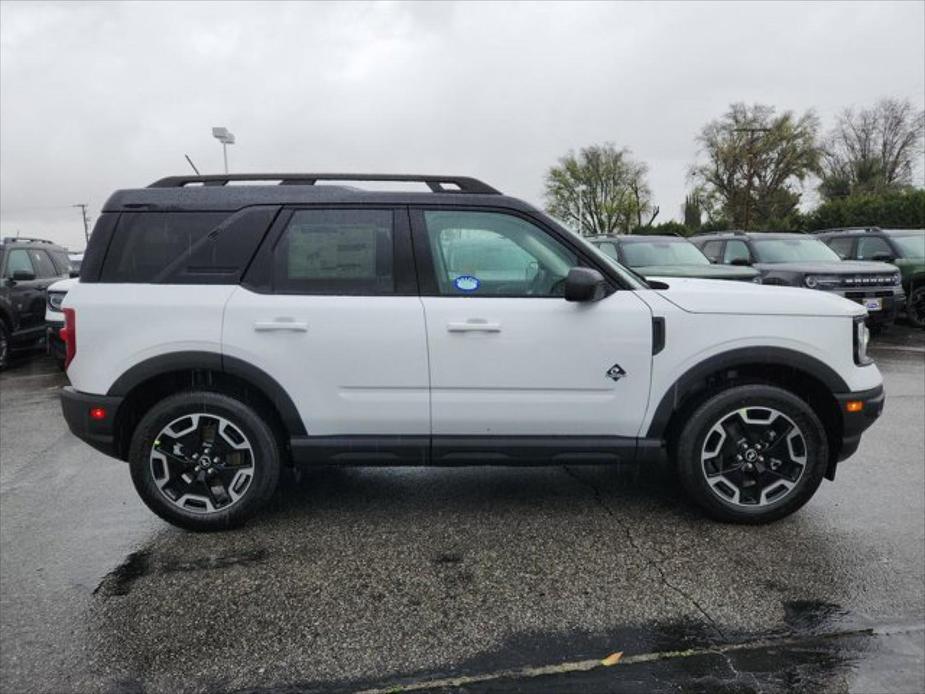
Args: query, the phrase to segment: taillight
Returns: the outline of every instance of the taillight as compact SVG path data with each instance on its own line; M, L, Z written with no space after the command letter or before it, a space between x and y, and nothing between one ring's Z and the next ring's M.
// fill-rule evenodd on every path
M65 321L64 327L60 329L59 334L66 347L66 353L64 366L66 370L76 354L76 314L74 309L70 308L64 308L63 310Z

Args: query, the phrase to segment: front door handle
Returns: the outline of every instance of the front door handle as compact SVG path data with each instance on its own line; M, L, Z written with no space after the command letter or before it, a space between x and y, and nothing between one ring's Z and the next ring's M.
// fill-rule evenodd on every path
M307 332L308 328L308 324L304 322L296 321L290 318L279 318L271 321L258 321L254 323L254 330L258 332L282 331L303 332Z
M451 322L447 324L447 328L448 332L490 332L494 333L501 332L501 323L489 322L482 319L470 319L464 322Z

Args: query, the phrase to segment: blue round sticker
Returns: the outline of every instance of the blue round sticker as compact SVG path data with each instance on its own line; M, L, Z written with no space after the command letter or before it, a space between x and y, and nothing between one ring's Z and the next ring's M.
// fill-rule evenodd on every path
M466 292L472 292L477 290L480 285L480 280L476 277L469 275L461 275L454 280L454 285L459 291Z

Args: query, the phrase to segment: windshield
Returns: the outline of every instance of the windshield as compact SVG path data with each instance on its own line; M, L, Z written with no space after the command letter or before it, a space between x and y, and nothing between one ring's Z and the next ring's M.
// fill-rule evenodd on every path
M644 242L635 241L621 243L621 250L625 263L631 267L638 267L664 265L710 265L709 261L700 250L686 241L653 240Z
M808 238L797 238L791 239L776 238L772 239L754 239L755 252L759 262L768 263L829 261L841 261L840 257L820 240Z
M900 250L901 257L906 258L925 259L925 231L919 233L898 235L892 235L892 239L894 243Z

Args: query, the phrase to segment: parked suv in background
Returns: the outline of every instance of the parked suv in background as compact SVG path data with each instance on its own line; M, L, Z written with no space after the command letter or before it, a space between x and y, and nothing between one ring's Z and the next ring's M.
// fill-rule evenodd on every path
M45 336L45 290L53 282L69 275L69 264L66 249L46 240L14 237L0 239L0 369L5 368L12 351L40 345Z
M741 283L733 293L719 281L678 280L668 289L650 286L533 207L472 178L303 174L170 177L144 189L117 191L105 204L87 248L79 279L63 302L69 380L62 394L63 413L72 431L100 451L129 462L133 482L145 503L166 521L195 530L222 528L242 522L273 494L282 465L528 465L633 461L666 448L689 495L716 518L743 523L771 522L797 510L858 446L862 432L880 415L884 397L880 373L866 354L868 335L863 307L828 293ZM373 192L330 183L334 181L418 181L427 192ZM245 179L267 185L228 185Z
M885 261L893 264L901 270L903 288L906 294L906 314L911 323L925 329L925 229L883 229L876 227L853 228L831 229L815 233L843 259Z
M842 261L837 254L815 237L798 233L784 233L727 231L698 234L690 239L713 263L753 266L761 272L763 284L802 287L830 292L859 303L867 309L871 326L882 327L892 324L903 305L905 297L901 284L900 273L896 267L882 262L860 262Z
M646 278L665 277L688 277L706 279L721 279L761 283L760 273L754 268L743 266L729 266L712 264L699 248L682 237L662 235L596 235L587 239L606 255L628 267Z
M45 313L46 335L46 352L54 357L60 368L64 369L66 358L66 346L60 335L60 330L64 325L64 314L62 310L62 304L67 293L78 281L76 277L57 281L49 286L46 293L46 309ZM72 264L72 273L74 272Z

